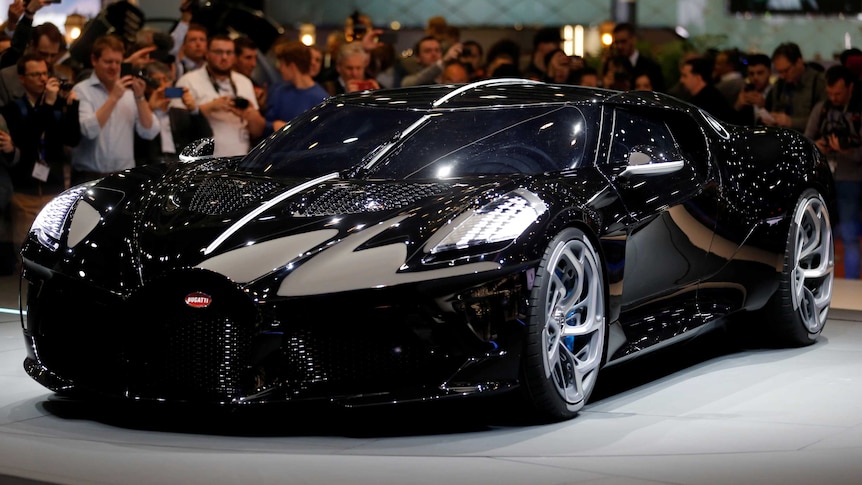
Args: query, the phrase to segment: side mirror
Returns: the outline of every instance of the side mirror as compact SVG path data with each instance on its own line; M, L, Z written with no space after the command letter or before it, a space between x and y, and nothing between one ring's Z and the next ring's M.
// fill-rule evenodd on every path
M203 138L195 141L184 147L179 156L179 160L182 162L193 162L208 158L212 158L214 154L214 138Z
M635 147L629 152L627 160L627 166L625 170L618 175L621 177L629 177L635 175L653 176L675 172L684 167L684 161L675 159L675 154L665 152L660 150L656 147L649 145L640 145Z

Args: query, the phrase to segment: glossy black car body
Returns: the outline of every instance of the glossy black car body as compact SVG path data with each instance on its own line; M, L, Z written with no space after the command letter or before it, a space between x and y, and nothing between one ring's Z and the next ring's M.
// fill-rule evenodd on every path
M241 159L210 159L139 167L66 192L41 213L23 250L28 293L24 332L29 352L24 365L31 376L51 390L134 400L239 403L321 400L351 406L484 394L522 389L544 420L572 417L588 398L600 368L678 340L735 312L767 309L777 339L796 346L814 341L826 320L832 284L832 245L827 206L832 194L832 176L814 146L797 133L776 129L727 126L679 100L653 93L610 91L497 79L461 87L437 86L368 92L334 98L296 120ZM68 315L88 315L84 321L71 321Z

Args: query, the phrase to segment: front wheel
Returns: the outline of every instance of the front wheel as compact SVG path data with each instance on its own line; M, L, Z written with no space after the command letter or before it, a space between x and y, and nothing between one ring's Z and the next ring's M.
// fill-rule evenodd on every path
M800 196L795 207L786 245L780 285L771 303L772 326L779 343L794 346L809 345L815 341L824 328L831 300L834 275L834 250L831 225L827 205L820 194L812 189L808 189Z
M605 287L600 257L591 242L580 229L569 228L557 235L545 252L530 295L530 313L523 365L524 383L528 398L541 420L554 421L571 418L582 408L593 390L606 352L606 318Z

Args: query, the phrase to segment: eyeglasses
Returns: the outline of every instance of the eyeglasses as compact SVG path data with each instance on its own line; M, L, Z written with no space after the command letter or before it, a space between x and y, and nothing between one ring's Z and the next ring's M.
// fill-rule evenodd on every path
M49 75L47 71L44 71L40 72L32 72L24 74L28 77L33 78L48 77L48 74Z
M236 53L232 50L210 50L209 52L215 56L232 56Z

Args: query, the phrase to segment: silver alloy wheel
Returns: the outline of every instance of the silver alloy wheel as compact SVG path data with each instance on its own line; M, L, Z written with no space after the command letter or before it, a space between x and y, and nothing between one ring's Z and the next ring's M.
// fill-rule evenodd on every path
M834 274L834 250L830 220L826 204L820 196L813 196L801 200L794 215L794 228L796 226L794 264L793 269L792 306L797 312L803 324L811 335L820 332L825 324L831 299Z
M546 288L545 315L545 325L542 336L545 350L544 359L546 375L551 380L560 396L569 404L583 403L589 396L595 385L602 357L605 337L605 308L602 272L597 254L586 238L561 241L554 249L547 267L552 273Z

